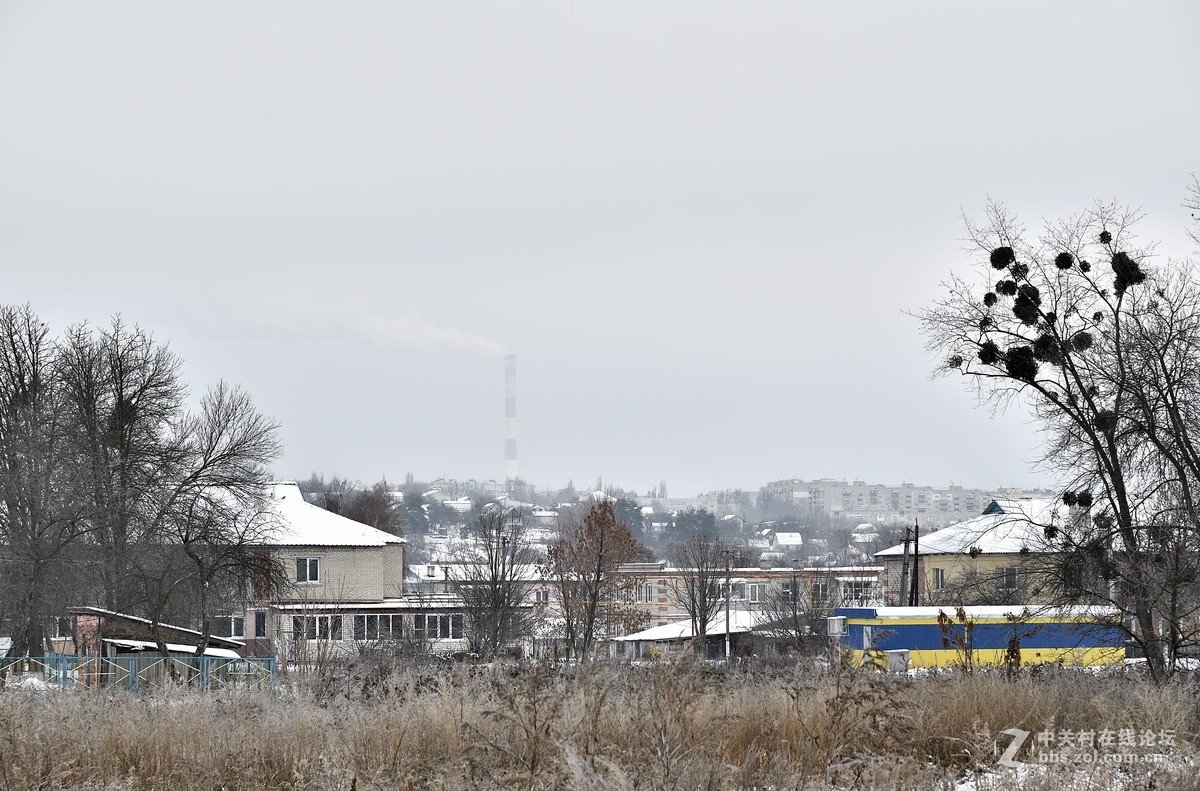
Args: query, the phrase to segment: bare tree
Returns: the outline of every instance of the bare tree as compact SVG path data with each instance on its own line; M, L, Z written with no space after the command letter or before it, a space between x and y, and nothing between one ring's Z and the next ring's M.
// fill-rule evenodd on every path
M324 476L314 473L306 480L299 483L301 491L312 498L315 504L329 511L398 536L404 535L404 512L395 502L390 487L383 479L366 488L359 482L341 478L335 475L327 481Z
M672 562L678 567L679 573L674 593L679 605L688 613L695 639L695 648L698 653L705 652L708 624L723 600L722 587L729 565L730 551L721 541L706 534L699 534L675 545L672 550Z
M469 533L474 551L458 565L450 582L453 589L463 601L467 635L473 651L487 658L493 658L515 643L531 636L533 631L533 614L525 600L538 557L527 541L523 524L516 512L491 509L483 513L470 524Z
M6 613L13 632L9 655L42 654L46 643L48 622L60 608L59 588L79 577L68 568L70 548L80 536L81 527L65 474L69 431L64 420L61 392L55 370L57 355L46 325L28 307L0 306L0 612Z
M190 561L199 584L196 598L201 635L195 652L202 655L211 636L212 598L222 592L226 600L244 604L251 596L251 581L273 587L283 583L284 574L262 547L276 527L275 518L265 501L269 467L282 449L277 437L278 424L259 413L246 392L221 382L205 395L199 413L183 421L184 475L166 490L166 542L179 545Z
M1200 459L1196 451L1196 398L1200 396L1200 291L1187 268L1167 264L1151 268L1153 247L1137 245L1134 230L1138 214L1103 203L1065 221L1048 225L1039 238L1029 239L1020 223L1001 206L992 204L984 226L968 225L974 248L981 253L979 287L957 277L945 286L946 296L918 315L930 349L941 357L940 371L962 374L982 403L998 409L1013 403L1024 404L1042 428L1047 442L1042 462L1065 479L1064 504L1084 516L1046 525L1047 549L1066 555L1094 557L1104 585L1093 585L1074 572L1060 577L1064 600L1084 595L1094 601L1114 603L1133 617L1128 636L1145 651L1154 678L1163 679L1168 669L1163 636L1180 628L1158 602L1182 597L1191 581L1167 579L1159 571L1163 548L1187 542L1159 539L1167 533L1181 539L1200 527L1196 498Z
M1188 233L1192 240L1198 245L1200 245L1200 177L1193 173L1191 183L1188 187L1188 193L1183 205L1187 209L1191 212L1191 217L1193 221L1192 226L1188 229Z
M370 487L359 489L349 500L342 515L400 537L404 534L402 509L398 508L386 481L378 481Z
M761 609L760 619L754 630L757 635L768 638L785 650L806 654L819 654L827 648L825 621L839 603L837 581L832 570L815 573L794 571L790 580L772 583L768 588Z
M617 628L633 628L644 616L630 601L629 590L634 582L620 571L620 566L638 558L639 547L626 526L617 519L611 501L592 503L578 524L565 524L562 537L550 547L542 564L543 576L552 581L557 614L561 619L568 650L581 660L591 657L597 640Z
M313 472L309 478L298 482L298 486L307 499L315 505L336 514L343 515L351 500L362 488L362 483L342 478L336 474L326 479L323 473Z
M96 545L102 601L107 609L127 611L133 608L136 592L129 567L131 548L154 538L161 525L160 493L177 472L184 451L178 426L185 390L179 374L180 359L141 328L128 326L117 316L108 328L97 333L82 324L69 327L59 346L59 372L75 444L72 455L76 485L86 503L91 538Z
M48 327L28 308L0 307L0 605L14 628L13 652L42 653L50 619L81 599L99 598L108 609L132 612L140 607L156 625L167 615L195 614L205 635L196 649L202 653L210 633L211 601L221 591L244 591L247 577L270 572L258 547L265 527L255 518L267 478L267 466L279 452L275 423L258 414L246 393L221 383L202 399L198 415L185 414L178 358L146 332L116 318L101 332L76 324L57 343L51 339Z

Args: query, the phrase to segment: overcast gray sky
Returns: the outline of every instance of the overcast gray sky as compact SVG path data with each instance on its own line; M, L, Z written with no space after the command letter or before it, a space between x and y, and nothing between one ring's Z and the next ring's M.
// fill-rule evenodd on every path
M518 355L520 473L541 486L605 482L645 491L664 479L675 496L796 476L983 486L1038 484L1036 433L1018 412L994 419L952 380L933 381L915 322L901 312L928 304L951 269L965 270L960 212L978 215L990 195L1034 223L1113 197L1150 212L1142 232L1176 255L1186 255L1184 188L1200 161L1200 3L777 3L9 2L0 2L0 301L29 303L58 330L82 318L98 324L118 312L172 343L196 392L222 378L242 384L284 427L279 476L302 477L315 470L361 478L503 477L503 352Z

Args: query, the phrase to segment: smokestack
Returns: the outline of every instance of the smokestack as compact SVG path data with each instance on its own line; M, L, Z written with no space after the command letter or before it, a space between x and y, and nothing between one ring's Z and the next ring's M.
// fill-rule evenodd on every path
M509 482L518 479L517 454L516 416L516 355L505 355L505 477Z

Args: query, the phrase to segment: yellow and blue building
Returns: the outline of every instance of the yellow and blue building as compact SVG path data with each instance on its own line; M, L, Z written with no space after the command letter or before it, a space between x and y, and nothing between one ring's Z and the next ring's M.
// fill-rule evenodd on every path
M907 667L954 667L969 663L977 667L1005 665L1010 647L1019 652L1021 665L1056 664L1076 666L1117 664L1125 659L1125 636L1117 609L1102 607L1048 607L974 606L959 609L952 607L910 607L838 608L833 615L847 619L841 641L844 648L857 653L861 660L869 650L877 662L890 655L905 657Z

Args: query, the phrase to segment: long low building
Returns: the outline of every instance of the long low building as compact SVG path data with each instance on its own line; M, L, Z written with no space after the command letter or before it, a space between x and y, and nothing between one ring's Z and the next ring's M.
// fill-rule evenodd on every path
M1106 607L1046 607L1025 609L1008 606L976 606L963 608L924 607L838 608L833 615L846 619L841 645L864 658L871 651L874 660L886 659L893 670L900 664L909 667L1004 666L1011 649L1019 653L1021 665L1056 664L1079 666L1117 664L1125 658L1125 643L1118 610Z
M690 618L652 627L626 636L615 638L621 647L618 654L639 659L670 655L692 649L698 639ZM729 613L728 622L723 612L715 613L707 626L703 655L709 658L725 658L725 643L727 634L733 656L750 653L750 637L754 628L762 619L762 614L743 610L734 610Z

